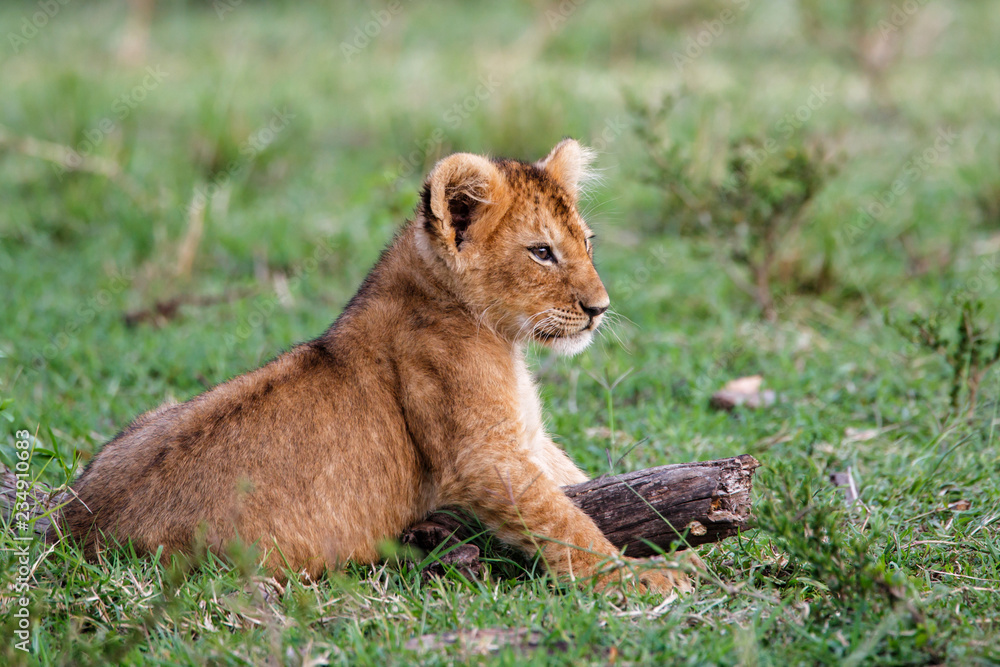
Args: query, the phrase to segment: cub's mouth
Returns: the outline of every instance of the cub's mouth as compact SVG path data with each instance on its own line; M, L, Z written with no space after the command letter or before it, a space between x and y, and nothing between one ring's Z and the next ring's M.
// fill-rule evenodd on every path
M580 337L585 337L593 334L600 325L602 319L601 315L591 318L583 325L578 328L571 328L563 323L551 323L536 325L532 330L532 337L537 341L543 343L556 340L569 339L574 339Z
M595 328L591 323L583 328L573 331L554 332L548 331L535 333L534 338L540 344L561 355L570 356L577 354L587 348L593 340Z
M591 317L566 317L550 316L537 322L530 330L529 338L559 354L568 355L575 355L587 347L592 341L594 333L601 323L603 317L599 314ZM529 322L534 318L528 317Z
M591 334L596 330L596 325L589 324L581 329L573 331L561 331L557 332L545 331L535 331L535 339L541 342L564 339L570 339Z

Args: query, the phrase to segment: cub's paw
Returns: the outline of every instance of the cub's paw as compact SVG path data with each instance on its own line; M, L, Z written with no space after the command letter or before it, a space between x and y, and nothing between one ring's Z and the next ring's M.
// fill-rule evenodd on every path
M652 592L666 597L675 594L687 593L694 589L690 575L705 567L700 558L694 552L683 552L669 560L663 559L635 559L627 558L615 568L609 571L605 570L596 576L595 588L600 591L625 595L631 592L643 593Z

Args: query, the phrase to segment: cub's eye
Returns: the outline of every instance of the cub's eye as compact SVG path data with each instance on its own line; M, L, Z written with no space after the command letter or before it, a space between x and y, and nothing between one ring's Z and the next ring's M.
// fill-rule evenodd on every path
M534 257L541 262L547 263L551 262L555 263L555 258L549 246L536 246L528 249Z

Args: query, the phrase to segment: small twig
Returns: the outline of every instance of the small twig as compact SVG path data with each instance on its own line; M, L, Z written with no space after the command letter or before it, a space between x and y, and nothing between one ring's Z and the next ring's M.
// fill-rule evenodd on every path
M141 194L136 186L126 175L115 161L99 156L82 154L65 145L32 137L13 134L5 125L0 124L0 150L6 149L22 155L54 163L67 172L81 172L104 176L122 187L132 199L138 200Z
M226 303L249 296L254 292L251 290L238 290L225 294L213 296L181 295L157 301L150 307L125 313L124 319L127 326L132 327L145 322L150 322L156 326L162 326L177 316L181 306L193 306L206 307L222 303Z
M188 208L186 232L179 249L175 274L181 278L189 278L194 259L203 234L204 227L205 211L207 204L205 197L196 189Z
M122 174L118 164L104 157L89 155L83 155L64 145L27 136L18 136L13 134L4 126L0 124L0 148L6 148L23 155L56 163L67 171L80 171L98 174L115 180Z

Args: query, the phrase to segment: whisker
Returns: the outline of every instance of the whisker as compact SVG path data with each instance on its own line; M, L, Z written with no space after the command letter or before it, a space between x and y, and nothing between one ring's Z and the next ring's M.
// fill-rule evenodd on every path
M583 202L584 208L580 213L581 217L586 218L599 211L603 207L623 198L619 196L617 197L602 200L592 199L588 199Z
M628 322L637 328L641 328L638 324L620 312L610 307L606 314L612 315L620 320L624 320Z
M514 341L517 345L521 343L534 332L539 321L548 317L550 312L554 309L546 309L525 319L516 333L514 337ZM523 333L526 338L521 338Z
M600 325L597 329L605 338L610 343L612 335L623 350L630 354L632 351L619 334L622 325L621 320L622 316L617 312L609 310L605 314L613 316L606 319L608 323ZM606 333L603 329L607 329Z
M491 322L486 321L486 316L490 309L500 304L499 299L497 299L485 308L477 319L476 335L478 337L480 329L485 320L488 331L489 330L496 335L497 333L496 329Z

